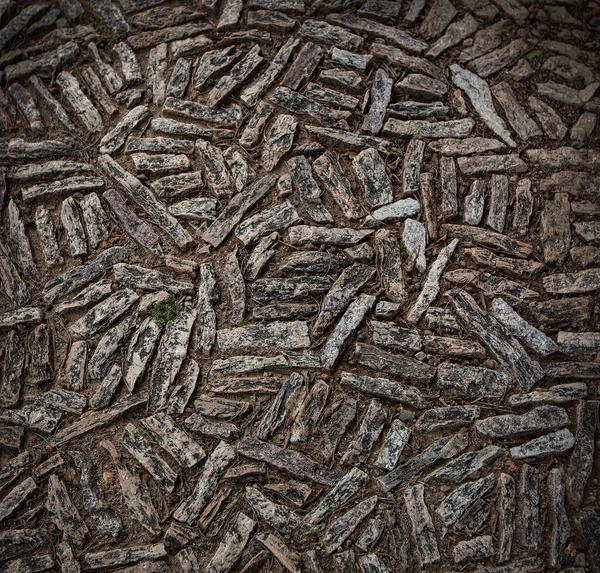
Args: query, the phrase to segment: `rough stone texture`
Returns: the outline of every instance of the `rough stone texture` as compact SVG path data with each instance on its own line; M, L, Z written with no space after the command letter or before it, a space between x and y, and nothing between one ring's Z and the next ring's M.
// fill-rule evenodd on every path
M600 276L597 114L599 68L592 5L487 0L246 0L122 0L0 1L0 228L0 451L0 569L3 573L43 571L220 572L388 573L421 569L491 573L600 570L595 478L600 338L595 306Z

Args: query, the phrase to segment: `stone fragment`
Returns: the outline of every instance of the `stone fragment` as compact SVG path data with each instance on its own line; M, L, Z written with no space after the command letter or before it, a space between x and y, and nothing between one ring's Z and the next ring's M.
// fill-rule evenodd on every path
M345 67L350 68L363 73L365 72L373 56L353 53L339 48L334 47L331 53L331 59L333 63L340 64Z
M571 527L565 509L565 492L564 471L564 467L557 467L550 470L547 480L548 496L547 503L550 531L549 543L547 557L549 567L554 569L559 567L564 559L564 550L569 536L571 532Z
M343 437L356 416L357 404L356 400L349 398L337 401L331 408L332 413L328 420L329 424L327 429L324 433L320 449L321 458L325 460L330 460L335 453L340 442Z
M332 25L325 22L314 20L305 20L299 31L300 35L316 42L323 43L327 45L334 45L342 49L352 51L358 51L362 48L364 41L361 37L337 26Z
M357 433L354 438L350 443L346 451L340 461L344 465L358 465L366 462L386 422L386 411L383 405L377 400L373 399L370 402Z
M572 448L575 443L575 438L571 432L567 429L562 429L534 439L519 446L516 446L510 449L510 454L513 459L519 459L534 458L554 454L559 454L567 451Z
M496 480L494 475L492 474L471 482L467 482L454 489L440 504L436 510L445 527L448 527L458 522L474 503L493 489Z
M290 442L295 445L297 449L304 450L308 444L309 437L313 429L318 426L321 417L329 394L329 385L322 381L317 381L310 390L296 416L292 425L290 437Z
M511 65L522 55L529 49L529 44L521 39L516 39L508 44L476 59L470 62L469 67L473 72L484 78L494 74L506 67Z
M436 41L426 53L426 56L434 58L438 57L444 51L458 44L476 32L479 25L477 21L472 15L467 13L460 19L450 24L443 35Z
M163 543L159 543L142 546L136 546L123 549L117 549L93 553L87 553L83 560L83 566L84 570L91 571L104 568L111 568L134 563L143 562L149 562L167 556L165 547Z
M494 416L478 421L475 425L477 430L481 433L487 436L497 438L513 438L538 434L548 430L556 430L569 425L569 420L564 409L557 406L549 405L543 405L535 408L524 414L509 414Z
M591 292L595 292L598 288L598 280L600 276L600 269L590 269L572 273L561 273L548 275L542 279L544 288L548 292L554 294L581 294Z
M185 300L176 317L168 322L159 344L150 383L150 390L149 409L155 411L163 407L167 401L167 392L177 375L185 358L193 324L196 318L196 311L190 300Z
M279 469L284 470L293 475L298 479L306 480L310 480L323 485L333 486L342 476L338 470L330 469L316 462L310 458L300 453L284 449L269 443L258 440L254 438L245 438L237 445L237 451L241 454L252 459L263 461L272 466Z
M117 55L121 65L121 69L124 79L124 86L130 86L143 82L143 74L136 57L135 53L127 43L123 42L119 42L114 46L113 50Z
M509 185L508 178L503 175L492 175L490 182L490 201L487 218L486 222L487 226L500 233L503 233L506 217L506 212L509 194Z
M471 119L465 119L435 122L430 122L418 120L409 120L403 121L392 118L387 120L383 129L383 133L394 137L407 138L417 137L430 139L453 138L465 138L469 136L474 126L474 121Z
M291 573L300 573L302 565L302 561L299 555L291 550L276 536L272 534L263 533L257 534L256 539L263 545L274 555L281 565Z
M440 556L438 548L436 534L430 514L424 499L424 487L421 483L407 488L404 492L404 498L409 518L411 522L412 536L417 548L418 556L419 560L422 565L432 564L440 560Z
M559 350L555 342L540 331L528 323L506 302L501 298L495 298L492 303L492 315L520 340L530 348L542 356L547 356Z
M215 110L201 103L170 97L166 97L163 107L163 111L170 114L178 116L210 123L218 124L220 128L234 127L241 118L241 109L237 106L233 105L229 107Z
M448 481L454 483L461 483L477 472L481 470L483 466L490 463L498 457L502 451L500 447L491 445L486 446L475 452L467 452L443 465L439 469L435 470L426 477L426 481L435 480ZM476 425L481 423L477 421Z
M494 555L493 540L491 535L485 535L466 540L460 541L453 547L453 558L455 563L459 564L471 562L477 562L486 560Z
M474 137L460 140L449 139L445 140L443 139L431 142L428 146L430 149L443 155L458 156L468 155L490 151L498 151L504 149L505 145L498 140L479 137Z
M92 103L83 92L77 79L69 72L63 71L58 74L56 80L57 84L60 88L65 98L73 109L75 113L89 132L93 133L102 131L105 127L101 116Z
M492 93L503 109L509 123L520 139L525 141L532 137L538 136L542 134L541 130L537 125L527 114L525 110L518 101L511 87L507 82L502 82L492 87Z
M64 539L74 546L81 546L89 533L88 529L71 500L64 484L56 475L50 475L48 485L48 495L45 507L49 513L52 521L63 533Z
M283 350L293 350L310 347L307 323L300 321L293 322L275 322L264 324L258 324L217 331L217 342L221 350L225 352L230 352L242 347L250 350L264 348L275 348Z
M371 88L371 101L368 114L366 115L362 125L361 130L370 134L377 135L383 126L383 122L385 117L385 112L391 98L393 81L383 69L377 69Z
M397 147L386 139L377 137L354 134L348 131L336 129L319 127L307 125L306 129L310 136L314 137L318 141L340 151L353 151L357 149L362 150L362 149L371 147L379 151L386 153L397 151Z
M359 376L346 372L342 372L341 383L346 386L365 393L390 400L408 404L419 409L424 409L427 405L427 401L425 397L417 388L389 380L385 378L375 378L368 376Z
M357 363L372 369L389 374L393 376L408 380L423 382L431 380L435 374L435 370L426 364L402 354L394 354L386 352L374 346L357 342L355 349L355 355Z
M534 405L535 406L545 404L564 404L587 397L587 387L584 383L572 382L574 383L561 384L553 386L544 391L542 389L522 394L514 394L509 399L509 404L514 407Z
M331 280L326 276L303 276L280 279L278 278L266 278L255 281L251 288L252 298L261 303L266 303L274 301L288 301L323 294L327 292L331 286Z
M567 128L558 115L550 106L537 98L530 96L528 99L528 104L529 106L535 114L545 134L550 138L556 140L563 140L567 133Z
M579 508L584 498L584 492L592 471L594 455L594 434L598 419L598 400L581 400L577 407L577 427L574 448L570 458L565 482L567 501L572 508Z
M0 532L0 559L3 561L17 557L22 554L30 552L42 546L44 542L43 530L37 529L14 529Z
M417 420L414 425L414 429L424 433L435 432L441 429L455 429L469 425L479 418L480 410L477 406L448 406L439 408L432 408L423 413Z
M393 198L393 193L391 181L387 173L384 161L375 149L366 149L356 156L353 162L353 167L357 178L363 189L363 195L365 199L371 206L376 207L390 203Z
M350 338L358 328L362 322L365 316L371 309L376 301L374 296L362 294L352 302L342 316L324 345L319 356L323 368L330 371L338 361Z
M476 75L462 68L456 64L452 64L450 68L453 73L453 82L459 88L465 91L475 109L487 126L503 140L509 147L516 147L516 144L512 138L502 119L497 114L494 108L491 92L487 83Z
M324 535L323 542L326 554L330 554L340 547L343 543L354 531L360 524L374 509L378 500L377 496L372 496L352 508L339 518L333 522Z

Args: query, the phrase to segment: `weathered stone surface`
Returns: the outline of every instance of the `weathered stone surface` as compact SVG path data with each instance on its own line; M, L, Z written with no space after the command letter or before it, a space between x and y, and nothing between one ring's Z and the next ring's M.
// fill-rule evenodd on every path
M512 438L538 434L548 430L555 430L569 425L569 420L564 409L553 405L543 405L535 408L524 414L509 414L494 416L478 421L475 425L477 430L481 433L487 436L497 438Z
M355 350L355 355L357 363L377 371L389 374L403 379L420 382L429 381L435 376L435 369L424 363L404 355L388 353L374 346L357 342Z
M435 122L430 122L418 120L409 120L403 121L392 118L387 120L383 128L383 133L392 136L404 138L421 137L419 138L438 139L451 137L461 139L469 136L474 126L474 121L471 119L465 119Z
M544 288L548 292L554 294L582 294L590 292L595 292L598 288L598 280L600 277L600 269L590 269L573 273L561 273L548 275L542 279Z
M217 343L222 351L227 352L233 351L239 348L245 348L249 350L264 348L274 348L282 350L295 350L310 347L307 323L300 321L292 322L274 322L266 324L258 324L229 329L217 330Z
M436 480L449 481L453 483L461 483L467 479L476 472L482 469L483 466L490 463L500 455L502 450L497 446L486 446L475 452L468 452L448 462L438 469L429 474L426 479L427 481Z
M547 502L548 506L548 512L550 523L550 534L547 558L549 567L554 568L559 568L564 558L564 549L571 531L571 527L565 511L565 497L564 468L558 467L550 470L547 480L548 496Z
M587 386L583 383L574 382L552 386L546 390L542 389L523 394L514 394L509 399L510 406L535 406L545 404L563 404L579 400L587 396Z
M356 505L335 521L331 525L325 534L323 541L326 553L331 555L347 539L366 517L373 511L377 502L377 496L373 496Z

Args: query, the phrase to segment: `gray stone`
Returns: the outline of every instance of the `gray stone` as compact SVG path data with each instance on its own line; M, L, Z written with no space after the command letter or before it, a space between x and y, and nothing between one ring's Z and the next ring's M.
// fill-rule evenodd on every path
M339 518L333 522L326 532L323 541L326 554L330 554L340 547L343 543L354 531L360 524L374 509L378 500L377 496L372 496L352 508Z
M422 409L426 408L427 401L424 395L415 387L409 386L383 378L376 378L368 376L359 376L346 372L342 372L341 383L351 388L368 394L398 402L405 403L417 408Z
M549 430L555 430L566 426L570 423L565 410L559 407L551 405L544 405L535 408L524 414L508 414L490 417L476 422L475 426L477 431L489 437L505 439L522 437L542 433Z
M486 446L475 452L468 452L448 462L444 465L431 473L426 477L426 481L435 480L448 481L454 483L461 483L480 470L486 465L494 461L503 451L499 446L490 445Z
M424 486L420 483L407 488L404 492L404 498L409 518L411 522L413 540L416 544L419 560L422 566L434 563L440 560L440 557L435 530L430 514L424 499Z
M547 480L548 497L547 502L547 507L550 530L550 533L547 557L548 566L553 569L559 568L564 559L564 550L569 536L571 532L571 527L565 509L565 494L564 471L563 467L557 467L550 470Z
M494 475L492 474L471 482L467 482L459 486L450 493L437 507L436 511L445 527L448 527L458 522L474 503L493 489L496 480Z
M358 465L366 462L386 422L387 414L383 405L378 401L373 398L370 402L357 433L354 438L350 443L346 451L340 461L343 465Z
M552 386L547 389L541 389L522 394L515 394L509 397L508 403L513 407L549 404L559 405L568 403L582 399L587 396L587 384L580 382L574 382L572 383L563 384Z
M397 119L391 118L384 124L383 133L394 137L407 138L418 137L432 139L451 138L465 138L469 136L474 126L474 121L471 119L465 119L435 122L430 122L418 120L412 120L402 121Z
M492 536L488 535L484 535L467 540L460 541L453 547L453 558L455 563L459 564L471 562L477 562L486 560L493 556L494 552Z

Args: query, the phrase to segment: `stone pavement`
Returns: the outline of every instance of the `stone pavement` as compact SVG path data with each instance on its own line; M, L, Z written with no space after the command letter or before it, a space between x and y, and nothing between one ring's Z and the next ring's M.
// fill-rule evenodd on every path
M0 573L32 573L43 571L374 573L477 571L488 573L600 572L599 438L600 330L598 326L600 279L600 8L596 0L314 0L0 0Z

